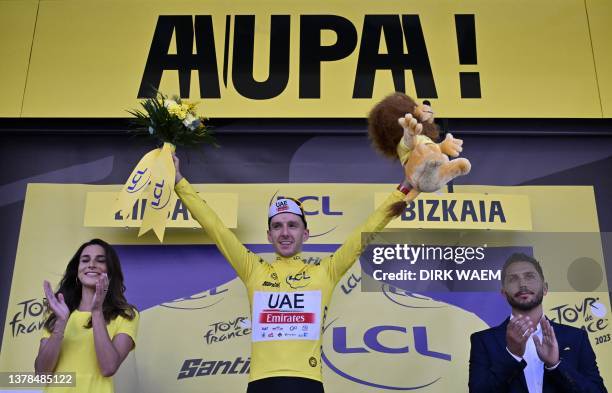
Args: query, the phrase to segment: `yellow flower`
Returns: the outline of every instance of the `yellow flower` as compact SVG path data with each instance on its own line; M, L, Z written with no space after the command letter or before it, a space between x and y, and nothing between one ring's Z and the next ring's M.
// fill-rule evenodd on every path
M169 103L167 107L169 113L176 115L176 113L180 111L180 106L176 103L172 102L174 103Z
M182 120L183 119L185 118L187 114L187 110L185 109L184 105L175 103L169 105L167 109L170 114L175 116Z

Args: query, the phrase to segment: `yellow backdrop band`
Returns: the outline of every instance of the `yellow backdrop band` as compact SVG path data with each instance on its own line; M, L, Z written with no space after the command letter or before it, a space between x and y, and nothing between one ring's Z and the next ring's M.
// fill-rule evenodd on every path
M39 2L26 87L23 58L11 66L22 75L12 83L15 73L0 72L1 85L16 86L11 90L23 98L22 117L126 117L125 109L137 107L139 99L157 88L167 94L201 101L207 117L275 117L364 118L374 103L393 90L406 91L409 95L431 100L437 116L456 118L489 117L514 118L598 118L610 116L610 47L605 43L611 29L609 6L605 0L576 0L521 0L506 2L441 0L432 4L414 1L311 1L298 5L277 0L233 1L230 8L221 0L136 1L100 0L60 0ZM32 22L24 16L24 28L15 30L19 17L8 21L8 30L32 40ZM14 1L0 1L0 15L14 15ZM26 39L18 48L22 55L30 48ZM9 105L8 115L14 114L16 107Z

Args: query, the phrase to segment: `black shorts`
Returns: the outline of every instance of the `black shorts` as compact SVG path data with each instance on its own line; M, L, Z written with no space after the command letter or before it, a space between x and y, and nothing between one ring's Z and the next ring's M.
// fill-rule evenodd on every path
M248 385L247 393L324 393L323 385L321 382L312 379L296 377L270 377L250 382Z

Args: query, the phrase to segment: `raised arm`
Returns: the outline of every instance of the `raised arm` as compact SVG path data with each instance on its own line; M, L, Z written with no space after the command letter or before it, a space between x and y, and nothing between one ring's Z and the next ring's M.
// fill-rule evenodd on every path
M219 250L236 271L241 280L246 281L250 275L255 264L260 262L260 258L248 250L237 238L233 232L226 228L215 212L211 209L205 201L201 199L188 181L184 178L180 172L180 160L175 156L173 156L176 172L176 181L175 190L181 200L188 209L192 215L215 243Z
M55 296L48 281L44 281L43 286L49 307L56 317L55 323L53 327L53 331L47 337L42 339L40 343L39 350L34 367L36 373L49 373L54 371L59 357L65 329L70 312L61 293Z
M396 190L369 216L365 222L353 231L342 245L330 258L327 266L330 276L334 282L338 281L357 259L367 244L362 243L362 233L377 232L382 230L393 218L390 214L390 209L392 205L407 198L406 194L402 191ZM398 188L407 191L410 187L405 180ZM410 201L417 197L419 192L411 192L408 197Z
M103 313L103 305L108 287L108 279L106 275L103 275L96 284L96 290L94 295L91 313L94 344L97 359L101 374L106 377L113 376L116 372L129 353L135 346L133 339L127 334L118 334L111 341Z

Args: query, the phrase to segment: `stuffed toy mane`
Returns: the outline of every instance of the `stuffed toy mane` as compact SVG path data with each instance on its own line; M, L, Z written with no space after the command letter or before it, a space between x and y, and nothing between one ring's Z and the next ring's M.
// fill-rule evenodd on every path
M449 157L458 157L462 149L463 140L454 138L449 132L441 143L436 143L439 138L439 128L434 122L433 112L428 102L419 105L410 97L402 93L396 92L386 97L373 108L369 115L368 122L368 133L374 147L385 156L400 161L404 168L406 178L412 187L405 200L392 206L390 214L395 215L400 214L409 202L415 199L420 192L433 192L438 190L456 177L469 173L471 166L470 162L464 158L449 159Z

